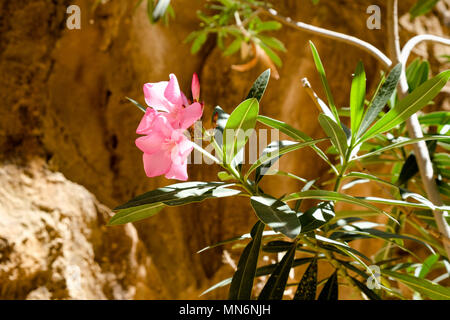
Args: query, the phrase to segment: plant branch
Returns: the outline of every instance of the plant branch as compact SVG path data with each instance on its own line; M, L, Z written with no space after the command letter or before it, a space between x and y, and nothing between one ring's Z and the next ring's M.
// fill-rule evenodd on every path
M433 35L426 34L422 35L419 35L412 38L406 43L401 52L400 61L405 66L411 53L414 48L415 47L422 42L432 42L439 43L445 45L449 45L450 47L450 39L437 36Z
M407 97L409 90L405 70L406 61L413 47L422 41L432 41L436 40L434 36L419 36L411 39L403 49L401 53L395 49L399 46L398 25L398 0L388 0L388 16L390 16L388 37L390 52L396 54L390 57L394 63L404 62L403 69L397 91L400 99ZM430 201L437 206L442 206L443 202L440 196L437 186L435 182L433 165L428 150L426 143L423 141L413 145L416 158L420 173L424 186L425 190ZM416 113L407 120L407 128L411 139L418 138L423 138L423 133L417 115ZM443 213L437 210L433 210L434 215L439 232L446 238L450 238L450 228L446 221ZM446 249L447 257L450 257L450 245L447 241L443 241L444 247ZM440 41L444 39L437 37Z
M313 34L319 35L324 37L346 43L359 48L375 57L379 61L382 63L385 68L389 68L392 64L391 60L382 52L377 48L371 44L356 37L333 31L311 25L301 22L293 21L290 17L286 17L279 15L277 11L273 9L268 9L264 8L262 12L266 13L275 19L290 27Z

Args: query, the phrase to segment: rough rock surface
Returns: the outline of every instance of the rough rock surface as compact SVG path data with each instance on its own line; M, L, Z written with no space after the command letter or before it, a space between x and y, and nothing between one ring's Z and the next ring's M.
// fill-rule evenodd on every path
M108 208L101 204L83 187L67 180L61 173L48 171L43 161L35 160L23 166L12 164L4 164L0 169L0 214L2 218L0 224L0 299L129 299L143 297L166 297L165 293L151 260L138 236L135 228L131 225L115 228L106 228L105 223L112 214ZM151 282L151 287L146 286Z
M182 42L199 25L194 11L202 7L203 1L174 1L177 18L168 26L148 24L144 5L134 11L133 1L117 0L104 1L93 11L89 0L18 0L0 2L0 232L0 298L197 298L200 292L219 280L231 275L232 268L222 262L223 252L219 249L197 255L196 251L210 244L248 231L255 219L248 202L220 200L187 207L166 209L155 218L124 227L105 228L104 224L111 212L97 200L111 208L140 193L170 183L163 179L147 179L143 172L140 153L134 145L135 129L142 114L125 100L126 96L142 101L142 83L166 80L170 72L176 74L184 91L188 91L191 74L196 70L200 75L207 124L213 106L219 104L229 112L244 98L252 82L266 66L260 65L245 74L230 70L231 63L242 63L238 57L224 58L211 39L198 55L190 55L189 45ZM289 51L281 55L284 64L280 71L280 80L271 82L262 104L262 113L284 120L314 137L324 136L316 122L317 112L300 86L300 78L307 77L318 93L323 94L306 41L313 40L320 51L338 105L347 106L351 75L359 58L365 62L368 79L375 79L380 69L375 60L361 51L339 43L285 28L280 37ZM280 12L293 18L361 37L383 49L386 45L382 30L367 31L365 9L372 4L379 4L384 10L384 1L321 1L321 5L314 7L309 0L276 2ZM306 149L284 158L283 163L304 178L325 177L326 168L312 152ZM440 26L438 16L419 20L413 24L403 18L403 41L417 32L427 31L437 34L448 34L448 30ZM82 30L65 29L66 7L74 3L80 5L82 12ZM438 62L442 62L443 46L425 45L414 53L430 58L434 72L439 71ZM263 187L277 195L298 189L300 185L269 178ZM189 173L192 180L216 180L217 168L192 166ZM73 292L74 265L78 265L83 276L79 292ZM225 298L227 290L219 290L206 298ZM413 0L400 2L404 13ZM372 90L376 84L372 80L368 85ZM441 104L448 109L448 101Z

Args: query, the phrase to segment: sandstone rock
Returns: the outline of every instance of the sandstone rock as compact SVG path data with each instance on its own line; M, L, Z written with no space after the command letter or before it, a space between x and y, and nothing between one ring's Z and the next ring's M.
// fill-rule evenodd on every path
M157 275L137 235L136 229L131 225L115 228L106 228L105 223L111 215L111 211L100 203L83 187L69 181L60 173L50 172L41 161L34 161L24 166L10 163L2 165L0 169L0 236L0 299L131 299L137 297L153 298L164 297ZM152 278L152 287L142 286L146 281L145 277Z

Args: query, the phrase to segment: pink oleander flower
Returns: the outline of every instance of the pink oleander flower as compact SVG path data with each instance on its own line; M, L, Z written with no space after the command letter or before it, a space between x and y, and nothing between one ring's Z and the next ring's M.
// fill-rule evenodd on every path
M156 83L148 83L144 85L144 90L145 100L150 108L148 108L137 129L136 133L146 135L136 139L136 145L140 150L144 152L143 156L144 168L147 176L152 177L163 175L169 179L174 179L186 181L188 177L187 172L187 159L193 148L193 143L184 135L184 131L193 125L195 121L201 118L203 111L203 106L198 102L200 89L198 78L194 73L192 84L192 91L195 102L190 104L187 98L180 90L176 76L171 73L170 80Z
M189 102L185 95L181 91L176 77L174 74L170 74L170 80L156 83L146 83L143 89L147 105L160 112L164 112L170 123L174 129L186 129L193 125L195 121L201 118L203 110L202 105L197 101L191 104ZM199 90L198 78L196 78L196 74L194 74L192 87L193 91L194 100L198 100Z
M140 150L144 152L143 157L144 169L148 177L154 177L164 175L168 179L174 179L186 181L188 177L187 172L187 159L193 148L193 143L184 134L185 129L174 129L169 122L167 117L162 113L160 113L151 108L147 108L146 112L137 129L136 133L146 135L136 139L136 145Z
M196 103L197 102L199 101L200 93L200 85L199 81L198 76L195 72L193 75L192 81L191 88L193 99Z

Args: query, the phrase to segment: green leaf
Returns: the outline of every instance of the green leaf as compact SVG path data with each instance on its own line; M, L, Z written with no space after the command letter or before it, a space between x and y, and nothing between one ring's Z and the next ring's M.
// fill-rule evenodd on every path
M319 122L321 126L324 130L326 134L330 137L332 143L336 148L341 156L345 157L348 147L346 134L340 126L330 118L323 114L319 114Z
M303 275L293 299L294 300L315 300L316 295L317 283L317 276L318 268L317 259L314 259L308 267Z
M245 145L249 137L247 131L254 130L259 110L259 104L257 99L252 98L244 101L232 112L226 124L223 138L224 144L223 146L225 163L230 163L234 157Z
M351 126L352 136L355 137L359 129L364 113L364 104L366 92L366 76L363 63L359 60L352 82L350 98L351 122Z
M312 41L310 41L310 45L312 52L314 61L321 80L323 86L327 97L328 103L334 115L337 122L339 122L339 118L337 110L331 90L327 80L324 68L321 60L317 50L315 46Z
M284 292L293 262L296 250L296 241L291 246L290 250L285 254L280 262L270 277L259 295L258 300L282 300Z
M302 227L301 233L306 233L316 229L324 225L328 222L335 217L334 206L332 202L323 202L311 208L304 213L299 216L299 220Z
M449 123L450 121L450 112L448 111L438 111L436 112L432 112L425 114L419 116L419 120L422 125L445 125Z
M381 272L383 274L393 278L401 282L406 285L412 289L417 291L434 300L450 300L450 289L439 285L435 283L425 279L423 279L409 275L392 271L386 269L382 269Z
M249 92L247 98L245 99L255 98L260 102L264 94L268 84L270 77L271 72L270 69L267 69L257 78Z
M151 204L143 205L136 207L132 207L120 210L112 217L108 223L108 226L120 225L123 224L137 221L145 219L155 215L167 206L162 203L153 203Z
M227 181L234 180L235 178L234 176L230 174L226 171L221 171L217 174L218 176L218 178L222 181Z
M234 186L234 184L227 184L220 182L186 182L167 186L145 193L136 197L124 204L114 209L118 213L109 220L108 225L116 225L139 220L153 215L160 211L165 206L175 206L198 202L211 198L218 198L238 195L241 191L228 188Z
M428 61L425 61L421 63L418 63L417 67L412 70L409 74L407 72L407 78L409 90L409 92L412 92L421 85L428 80L430 66Z
M258 221L253 228L251 233L252 239L244 250L240 258L237 269L232 279L229 294L229 300L250 300L256 271L259 253L261 245L262 234L264 229L264 224Z
M266 45L274 49L279 50L283 52L286 52L287 50L283 43L279 40L273 37L269 37L261 35L256 36Z
M154 23L158 21L161 17L163 17L166 12L167 9L170 4L170 0L158 0L158 1L153 11L152 16L152 22Z
M233 184L228 184L221 182L199 182L194 181L190 182L179 183L156 189L138 196L124 204L115 208L114 210L118 210L132 207L161 202L169 206L176 206L196 202L200 202L209 198L218 198L231 196L239 194L240 191L227 188L235 185Z
M262 42L260 42L259 45L264 51L270 59L274 62L276 66L280 67L282 66L282 62L280 58L270 47L266 45Z
M311 137L297 129L281 121L270 118L265 116L259 115L257 118L258 121L268 126L279 130L283 133L296 140L301 142L313 140Z
M279 232L290 238L294 239L300 234L301 226L296 214L290 207L283 202L269 196L253 196L251 199L251 204L256 214L260 220L272 228L274 231Z
M271 31L280 29L282 26L282 24L276 21L266 21L257 25L255 32L256 31L260 32L263 31Z
M309 141L314 140L310 136L283 122L264 116L259 115L257 119L259 122L272 128L277 129L281 132L294 139L301 142ZM337 171L326 155L322 150L315 146L310 146L325 162L329 164L331 168L333 168L336 173Z
M422 138L408 139L404 138L400 139L397 139L399 142L394 143L385 147L379 149L375 151L364 154L353 159L354 160L359 160L379 154L390 150L399 148L407 145L416 143L422 141L429 141L433 140L442 141L440 140L446 141L450 140L450 136L434 135L432 136L426 136Z
M267 265L257 268L256 272L255 277L259 277L268 275L273 273L278 265L277 263L275 264L271 264ZM233 278L228 278L224 280L223 280L204 291L201 295L203 295L216 289L227 285L231 283L232 279ZM312 258L298 258L293 261L292 268L294 268L308 263L312 261L314 259Z
M379 120L360 138L360 142L367 140L380 133L388 131L404 121L428 104L441 90L446 84L450 77L450 69L441 73L435 77L429 80L424 83L398 103L386 114Z
M432 254L434 255L430 255L423 263L420 269L420 271L418 277L424 279L438 260L439 260L440 256L439 254Z
M374 291L370 289L364 284L357 279L353 277L350 276L356 286L371 300L381 300L381 299Z
M136 107L145 113L146 112L146 108L148 107L145 107L138 102L128 97L126 97L126 99L133 103Z
M368 267L362 260L357 257L358 256L368 261L372 261L367 256L355 249L354 249L344 242L337 241L326 237L321 236L317 234L316 233L315 237L318 241L326 243L324 244L319 244L319 246L328 250L334 251L351 257L356 260L368 269Z
M450 166L450 154L446 153L436 153L433 158L433 163L437 164L436 165L436 166L445 168Z
M318 300L321 301L337 301L338 299L338 280L337 269L329 279L328 279L319 295Z
M414 18L423 15L431 11L435 5L440 1L438 0L418 0L415 5L411 8L410 13L413 19Z
M397 86L402 70L402 64L398 63L392 70L389 74L386 80L383 84L380 90L379 90L372 103L369 107L362 121L357 137L361 136L369 127L377 117L387 103L390 98L393 94Z
M227 56L231 55L235 53L239 50L241 46L242 40L238 38L236 38L224 52L224 55Z
M283 154L279 153L281 149L289 149L298 145L299 144L291 141L273 141L264 149L260 157L250 168L244 178L245 181L252 171L256 169L255 176L255 182L257 185L260 181L272 166Z
M213 121L216 125L215 128L215 135L214 139L221 148L223 145L223 136L226 124L230 116L230 115L223 110L220 106L216 106L212 115ZM217 119L214 121L214 120L217 116Z
M291 248L292 244L291 242L276 240L274 241L272 241L263 246L262 250L265 252L270 253L274 253L285 252L289 250Z
M194 54L198 52L206 41L207 39L208 33L205 31L197 35L193 42L191 49L191 53Z
M416 208L425 209L429 209L432 204L429 202L425 203L427 204L409 202L405 201L389 199L374 197L358 197L358 199L360 199L373 203L385 204L395 206L402 206ZM434 206L434 210L445 211L450 210L450 206Z
M256 175L255 182L259 182L262 177L273 164L283 155L296 150L300 149L304 147L313 145L328 139L319 139L300 143L289 141L275 141L268 145L264 150L260 158L250 167L245 176L244 180L248 178L251 173L255 170L257 170Z
M281 199L286 202L293 201L301 199L318 199L328 201L340 201L357 205L373 210L379 213L387 215L389 218L394 219L387 214L387 213L380 209L374 206L366 201L347 195L332 191L322 190L309 190L309 191L294 193L287 196Z

